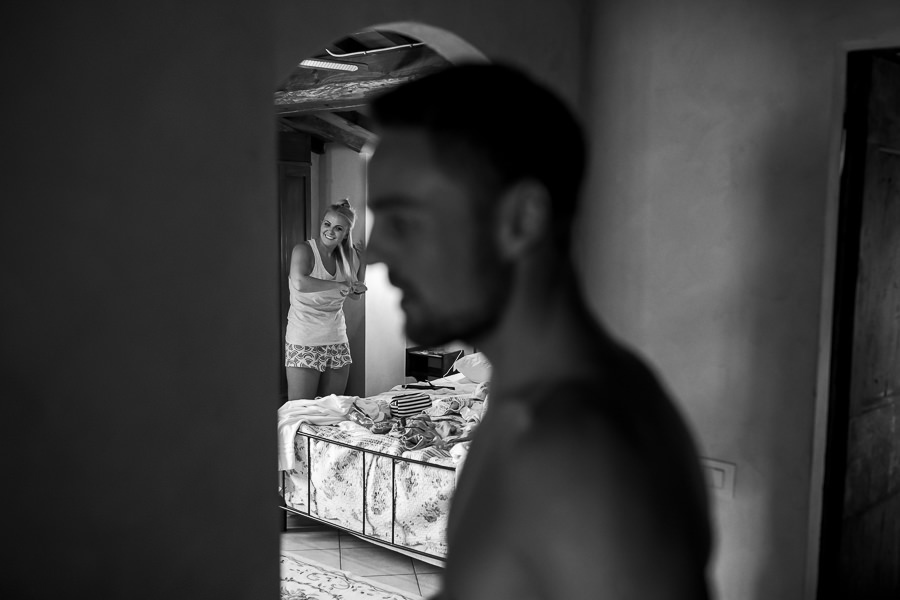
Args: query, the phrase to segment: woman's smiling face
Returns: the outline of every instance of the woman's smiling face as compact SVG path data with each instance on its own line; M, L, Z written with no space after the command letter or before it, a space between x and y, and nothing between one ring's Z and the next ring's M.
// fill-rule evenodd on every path
M349 233L350 226L348 220L344 217L332 211L328 211L323 219L320 228L320 240L322 244L328 248L333 248L340 244Z

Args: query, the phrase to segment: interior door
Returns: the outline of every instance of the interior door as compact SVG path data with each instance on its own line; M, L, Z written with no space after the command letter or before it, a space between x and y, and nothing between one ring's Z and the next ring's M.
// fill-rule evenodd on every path
M856 52L849 55L845 163L842 176L832 372L819 586L819 598L875 599L900 599L900 63L895 52Z
M287 401L287 384L284 363L284 339L288 309L290 305L288 286L288 278L292 251L294 246L309 239L311 181L310 183L311 168L309 163L281 161L279 165L278 189L280 213L280 235L281 239L280 266L280 310L281 332L280 344L281 352L281 402Z

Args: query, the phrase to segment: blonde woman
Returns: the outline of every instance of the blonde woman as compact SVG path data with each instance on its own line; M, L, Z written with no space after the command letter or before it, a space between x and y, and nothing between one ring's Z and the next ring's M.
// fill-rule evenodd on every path
M289 278L290 307L287 317L285 357L289 400L314 398L331 394L344 394L351 362L343 306L347 296L355 300L367 290L364 284L365 266L352 242L352 231L357 216L348 199L330 205L322 220L317 237L294 247L292 253Z

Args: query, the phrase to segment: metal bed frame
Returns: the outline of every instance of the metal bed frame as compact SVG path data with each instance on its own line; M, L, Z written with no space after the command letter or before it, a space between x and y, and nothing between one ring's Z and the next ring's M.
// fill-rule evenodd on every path
M395 543L396 513L396 463L399 461L421 465L432 468L455 472L457 467L445 466L415 459L411 459L363 448L310 433L298 431L297 435L307 437L307 499L307 512L288 506L282 495L282 502L280 508L284 510L282 530L286 532L288 513L305 517L377 543L383 544L409 552L443 561L446 557L433 554ZM311 514L311 498L313 465L311 459L311 439L347 448L362 454L362 532L357 531ZM391 542L366 534L366 503L367 499L366 488L366 454L391 459ZM281 473L282 493L286 488L286 472Z

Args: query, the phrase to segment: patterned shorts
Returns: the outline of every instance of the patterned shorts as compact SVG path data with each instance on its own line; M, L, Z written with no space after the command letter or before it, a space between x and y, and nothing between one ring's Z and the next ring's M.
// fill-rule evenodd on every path
M323 372L328 368L339 369L352 363L348 344L344 343L316 346L304 346L285 343L285 367L301 367L313 369Z

